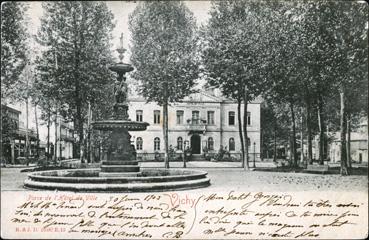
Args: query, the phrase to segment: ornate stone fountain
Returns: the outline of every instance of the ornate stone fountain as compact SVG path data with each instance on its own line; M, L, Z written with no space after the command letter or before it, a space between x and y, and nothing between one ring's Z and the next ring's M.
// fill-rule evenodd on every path
M102 162L100 176L105 177L128 176L138 176L139 172L139 167L135 157L134 145L131 145L130 137L131 137L128 131L141 131L145 130L149 124L145 122L137 122L129 120L128 111L128 100L127 102L128 90L125 74L128 72L133 71L133 67L129 64L123 63L124 53L127 50L123 48L123 33L120 39L120 45L118 50L120 62L113 65L108 68L117 74L117 80L114 92L115 100L112 119L97 121L92 123L93 128L97 130L108 131L110 132L109 141L105 144L108 145L107 154L107 160Z
M109 136L105 146L107 146L107 160L102 162L100 168L56 170L30 173L24 183L24 187L32 189L57 190L67 191L118 192L168 191L170 190L189 189L210 186L210 180L207 176L207 172L197 170L183 169L147 169L141 170L136 157L134 146L131 144L129 131L142 131L147 129L148 123L131 121L128 115L128 103L127 99L128 89L125 74L133 70L132 66L123 62L123 55L126 50L123 47L123 35L122 33L118 50L120 62L110 66L110 70L117 73L117 79L114 93L115 97L115 102L113 112L113 116L109 119L96 121L92 123L94 129L108 132Z

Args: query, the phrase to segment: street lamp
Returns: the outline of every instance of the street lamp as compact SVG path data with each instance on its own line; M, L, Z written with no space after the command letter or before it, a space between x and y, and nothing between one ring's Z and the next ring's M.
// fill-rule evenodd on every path
M256 144L254 141L253 146L253 156L254 154L253 158L254 156L253 161L253 168L256 168L255 163L256 154L255 151Z

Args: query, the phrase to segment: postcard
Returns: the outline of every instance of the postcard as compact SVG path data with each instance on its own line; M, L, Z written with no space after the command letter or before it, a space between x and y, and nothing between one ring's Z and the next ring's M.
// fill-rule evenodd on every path
M364 239L368 236L368 5L362 1L341 2L237 1L112 1L6 2L2 4L1 55L1 237L5 239Z

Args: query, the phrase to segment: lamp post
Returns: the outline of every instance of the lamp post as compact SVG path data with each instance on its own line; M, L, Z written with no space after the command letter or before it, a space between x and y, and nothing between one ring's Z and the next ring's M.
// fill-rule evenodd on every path
M253 146L253 156L254 154L253 159L253 168L256 168L255 163L256 154L255 151L256 144L254 141Z

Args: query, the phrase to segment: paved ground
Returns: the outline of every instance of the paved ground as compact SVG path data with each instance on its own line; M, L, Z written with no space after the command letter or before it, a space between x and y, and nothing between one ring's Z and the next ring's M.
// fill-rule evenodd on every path
M1 190L23 190L24 192L23 186L23 182L27 177L27 173L23 173L19 171L25 168L3 168L2 166L1 171Z
M211 184L210 188L214 190L223 190L231 188L235 190L244 191L296 191L319 190L325 191L330 190L357 191L363 191L367 192L368 188L368 176L364 175L342 176L334 174L321 175L321 174L271 172L253 171L244 172L238 163L228 162L217 163L219 162L190 162L186 165L190 168L199 169L207 171L208 175L211 180ZM1 168L1 190L9 190L24 191L23 187L23 182L27 177L27 173L21 173L22 168ZM164 163L141 163L141 167L145 168L156 167L162 167ZM175 162L170 164L172 168L182 167L183 162ZM271 163L257 163L255 167L270 167Z

